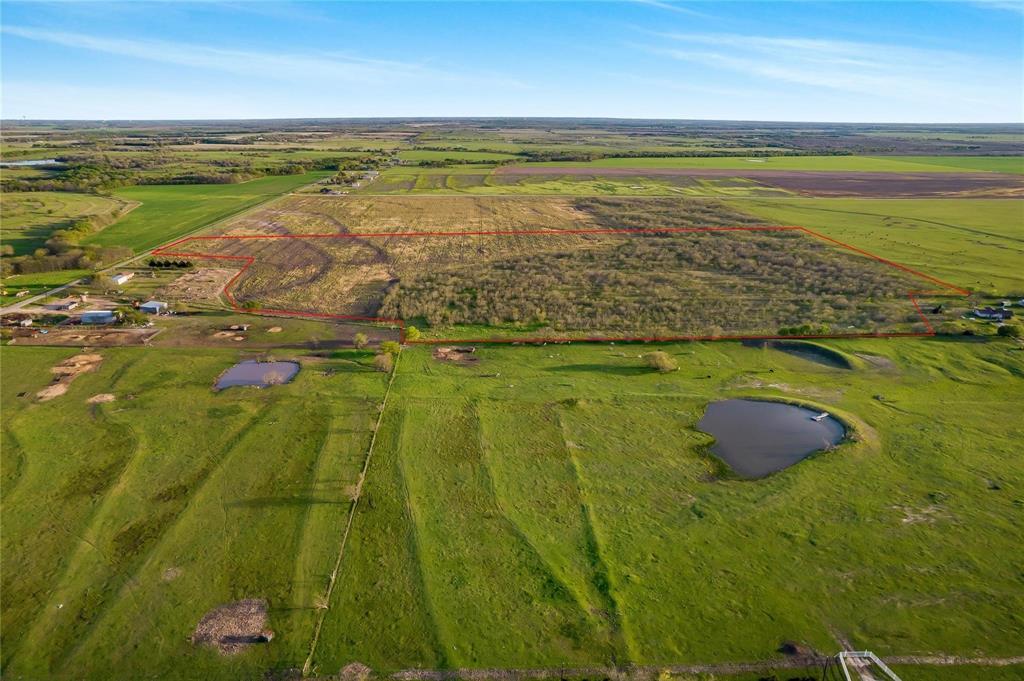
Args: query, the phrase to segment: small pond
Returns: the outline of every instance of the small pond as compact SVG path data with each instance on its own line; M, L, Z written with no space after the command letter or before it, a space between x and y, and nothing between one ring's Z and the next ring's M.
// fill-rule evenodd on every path
M741 477L752 479L760 478L793 465L815 452L837 444L845 437L845 427L831 415L819 421L813 420L820 412L784 403L741 399L730 399L709 404L705 414L698 424L698 429L717 438L710 450L726 463Z
M284 361L261 362L253 360L247 360L236 364L220 375L215 385L216 390L239 386L251 386L264 387L286 383L292 380L299 370L300 366L297 362Z
M770 348L778 350L790 355L831 368L848 369L852 368L849 362L839 353L815 344L786 341L748 341L743 343L749 347Z
M37 159L35 160L9 161L0 162L0 166L7 167L19 167L42 166L59 164L55 159Z

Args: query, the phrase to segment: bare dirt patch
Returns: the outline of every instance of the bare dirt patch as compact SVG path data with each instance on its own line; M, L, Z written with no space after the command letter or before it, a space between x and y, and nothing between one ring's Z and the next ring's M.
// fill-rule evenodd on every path
M264 599L246 599L218 607L206 614L197 625L191 639L194 645L208 645L214 647L223 655L237 654L252 645L269 642L273 637L273 632L266 627L268 606Z
M173 581L182 575L183 571L180 567L172 566L165 569L161 574L161 579L166 582Z
M344 667L339 674L341 681L366 681L372 674L371 668L359 662L352 662Z
M94 404L107 403L112 402L116 400L116 396L114 394L106 393L103 393L92 396L85 401L90 404Z
M41 401L48 401L66 393L69 386L79 375L96 369L102 361L102 356L97 354L79 354L65 360L50 369L55 377L53 383L37 393L37 398Z
M282 327L278 326L273 326L268 329L268 333L279 333L283 331Z
M219 268L200 268L181 275L158 291L157 296L161 298L173 300L182 300L192 302L206 302L217 301L225 286L238 270Z
M134 346L147 344L160 330L155 328L124 328L92 329L87 332L73 327L50 329L46 335L29 329L17 329L12 343L19 345L46 346L77 346L104 347Z
M460 347L438 347L433 350L433 358L438 361L467 365L477 363L481 360L475 354L477 348L469 346L464 346Z

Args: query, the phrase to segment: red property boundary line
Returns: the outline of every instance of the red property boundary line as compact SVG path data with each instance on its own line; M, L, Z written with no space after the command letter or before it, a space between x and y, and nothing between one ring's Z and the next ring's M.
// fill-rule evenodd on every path
M224 285L222 292L233 310L237 312L347 321L383 323L398 326L400 342L421 344L488 343L515 344L589 342L669 342L725 340L762 340L928 337L936 333L920 306L918 297L924 295L970 295L971 291L801 226L754 226L632 229L628 228L563 229L540 229L509 231L489 230L467 231L436 231L304 234L217 235L188 236L151 251L152 256L200 258L241 262L243 267ZM927 330L919 332L810 334L802 335L729 335L701 336L697 335L622 337L591 336L587 337L535 337L464 339L405 339L405 320L382 317L309 312L268 308L245 309L238 304L230 290L257 258L253 255L222 255L174 250L187 242L310 239L350 239L491 236L521 236L526 235L549 236L569 234L665 234L708 232L748 232L752 231L797 231L890 266L942 288L927 290L911 290L906 293Z

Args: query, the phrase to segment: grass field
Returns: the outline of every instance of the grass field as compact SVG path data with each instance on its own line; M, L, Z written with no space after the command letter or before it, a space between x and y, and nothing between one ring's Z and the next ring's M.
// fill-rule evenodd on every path
M989 157L927 156L858 156L840 155L834 156L717 157L616 158L604 158L589 162L552 162L535 164L543 166L561 166L606 168L709 168L747 170L752 169L765 169L825 171L897 172L902 173L984 171L1024 174L1024 156Z
M1016 200L879 200L857 199L788 199L776 201L733 201L730 205L768 220L782 224L799 224L906 265L917 268L955 284L990 295L1024 295L1024 274L1019 265L1024 259L1024 203Z
M3 471L4 677L13 679L102 677L111 673L127 678L238 678L249 670L276 666L305 656L316 603L335 555L339 535L387 379L370 368L367 353L340 353L336 359L310 361L292 384L271 390L231 389L218 394L210 390L215 377L238 357L238 350L107 350L98 371L78 377L67 394L44 404L27 398L49 382L49 367L74 352L64 349L4 349ZM230 661L186 643L198 615L224 602L247 597L267 597L273 604L274 646ZM103 391L117 394L118 402L90 406L85 399Z
M0 242L12 247L16 256L26 254L44 246L52 231L70 226L72 222L80 218L92 217L101 223L114 220L118 215L136 205L128 201L105 196L64 192L7 193L0 204Z
M268 199L312 182L329 174L323 171L303 174L264 178L239 184L217 185L162 185L133 187L117 190L114 195L124 200L137 201L142 204L123 219L88 238L84 243L105 246L126 246L137 252L143 251L249 208Z
M830 369L783 353L726 343L665 346L682 368L671 375L652 373L637 356L648 348L627 345L483 348L474 367L443 364L422 347L404 351L379 432L372 465L314 659L316 673L329 674L356 660L383 671L412 667L541 666L772 659L780 641L793 639L833 652L838 634L882 654L1016 655L1022 602L1013 556L1021 530L1016 490L1021 487L1019 404L1024 358L1009 342L830 342L846 354L867 354L853 370ZM43 404L27 398L49 382L49 368L74 350L3 348L4 673L8 679L170 675L180 678L251 678L270 668L302 667L355 480L385 388L385 376L367 369L368 355L346 352L307 361L295 382L269 389L210 392L213 379L239 355L237 350L104 349L101 368L76 379L67 394ZM858 440L759 482L714 480L705 449L710 439L693 428L708 401L736 395L781 396L826 407L855 424ZM273 642L228 659L187 640L202 614L223 602L248 597L269 599ZM90 406L85 398L109 391L118 401Z

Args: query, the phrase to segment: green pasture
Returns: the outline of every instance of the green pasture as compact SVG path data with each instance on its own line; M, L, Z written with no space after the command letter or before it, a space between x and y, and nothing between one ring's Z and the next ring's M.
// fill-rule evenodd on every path
M960 286L987 294L1024 296L1024 272L1019 264L1024 261L1024 202L1011 199L935 199L812 199L794 198L768 201L740 200L729 202L736 208L760 216L771 223L801 225Z
M69 227L77 219L91 217L101 222L113 220L117 214L130 208L131 204L125 201L99 195L68 192L23 192L5 194L0 205L0 242L13 248L15 255L28 254L43 246L54 230Z
M0 302L5 305L18 301L14 294L22 290L29 290L31 296L91 274L89 270L61 270L57 271L14 275L2 278L0 283L8 295L0 297Z
M130 247L137 252L144 251L252 207L266 200L328 176L329 172L311 172L306 174L268 177L238 184L210 185L158 185L123 188L114 192L115 197L143 204L122 219L85 240L87 244Z
M651 349L643 345L480 348L480 363L469 368L438 363L426 348L404 352L365 491L372 501L358 514L317 653L318 669L328 672L357 659L375 668L571 666L605 661L642 664L771 658L782 640L801 640L821 650L836 650L835 631L878 653L1015 654L1017 612L1024 606L1014 566L997 557L1012 554L1022 521L1011 491L1023 483L1016 442L1024 433L1012 420L1024 371L1020 350L1008 344L873 341L830 345L877 360L857 370L830 369L775 351L724 343L665 346L682 367L668 376L649 371L638 355ZM800 399L847 416L855 425L858 440L760 482L708 481L713 468L703 453L710 439L693 428L708 401L742 394ZM1007 432L989 436L992 420L1009 425Z
M837 156L709 157L604 158L589 162L547 162L527 165L556 167L720 169L741 170L774 169L778 170L884 172L908 173L985 171L1024 174L1024 157L991 157L867 156L841 155Z
M825 343L859 359L856 370L832 369L781 352L725 343L662 345L681 365L671 374L653 373L640 358L652 345L479 347L475 366L440 363L426 346L403 351L331 603L320 602L386 383L365 352L338 351L307 359L295 382L267 389L210 390L215 377L241 355L238 349L102 348L103 365L77 378L65 395L40 404L32 396L50 381L50 368L75 350L3 347L3 636L5 678L258 678L268 669L302 668L318 614L325 615L313 672L325 676L356 660L383 672L413 667L541 667L772 660L782 640L795 640L834 653L838 634L880 654L1016 655L1022 598L1015 556L1022 526L1019 394L1024 385L1024 354L1011 342L880 341ZM833 411L853 424L855 440L758 482L717 479L696 423L708 402L737 395L794 399ZM191 645L189 635L204 612L241 598L267 598L274 641L229 658ZM117 395L114 402L90 406L85 399L102 392Z
M43 404L31 397L51 380L49 368L76 351L70 349L3 349L3 660L4 676L11 679L108 678L254 678L268 668L290 666L307 654L317 599L323 593L387 379L370 367L370 353L344 352L305 364L293 383L271 389L233 388L215 394L211 388L217 376L239 358L238 350L105 349L99 370L78 377L66 394ZM221 604L248 597L269 599L274 644L230 660L211 650L193 648L188 639L200 616ZM102 405L86 404L88 396L110 392L118 401Z

